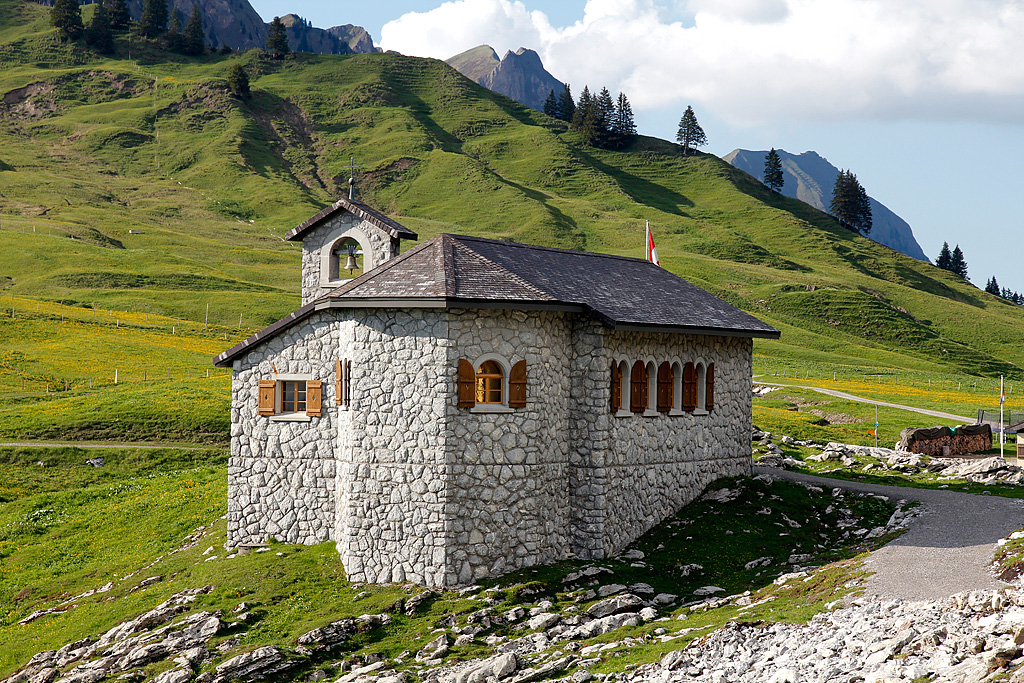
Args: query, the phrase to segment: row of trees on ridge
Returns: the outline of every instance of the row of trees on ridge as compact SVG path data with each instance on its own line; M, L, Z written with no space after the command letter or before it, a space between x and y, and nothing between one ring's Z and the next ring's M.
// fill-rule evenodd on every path
M963 253L958 244L951 252L947 242L944 242L939 254L935 261L935 265L944 270L951 272L965 280L968 280L968 267Z
M543 107L544 113L552 117L569 123L571 129L580 132L586 144L597 147L610 148L621 148L633 140L637 133L631 106L626 95L621 92L614 102L609 91L605 86L596 96L591 93L588 86L584 88L577 103L573 101L570 87L567 83L562 93L557 94L551 89Z
M131 30L131 16L125 0L102 0L97 3L92 19L88 27L84 26L79 0L56 0L51 10L50 20L62 41L74 41L84 37L85 42L101 53L108 54L114 52L114 34ZM197 2L193 2L192 12L184 28L178 11L169 12L167 0L145 0L143 12L138 23L139 34L150 39L163 38L169 50L187 55L201 55L206 51L201 13Z

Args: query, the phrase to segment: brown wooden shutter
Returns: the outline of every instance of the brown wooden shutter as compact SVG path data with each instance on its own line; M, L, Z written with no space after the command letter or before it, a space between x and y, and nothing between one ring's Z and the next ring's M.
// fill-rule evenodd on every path
M352 372L352 361L346 359L343 364L344 370L344 405L348 408L351 404Z
M673 405L673 388L674 381L672 368L670 363L666 361L661 363L658 369L657 380L657 410L661 412L666 412L670 411Z
M309 416L322 416L322 381L306 381L306 414Z
M509 387L508 404L510 408L523 408L526 406L527 374L526 360L521 360L514 364L510 372L509 383Z
M692 411L696 409L697 395L697 380L696 371L693 363L686 363L683 370L682 387L682 409L685 411Z
M714 401L714 363L710 363L707 368L706 375L705 406L705 410L710 411L713 409Z
M345 405L344 398L344 364L342 359L338 359L336 362L336 378L335 401L336 405L341 406Z
M617 412L621 406L622 378L619 364L613 361L611 367L611 412Z
M258 414L261 416L271 416L275 414L276 402L276 382L273 380L259 380L258 408Z
M458 407L471 408L475 406L475 386L476 376L473 365L463 358L458 361Z
M648 380L646 366L642 361L638 360L633 364L631 372L631 393L630 408L632 412L643 412L647 407L647 386Z

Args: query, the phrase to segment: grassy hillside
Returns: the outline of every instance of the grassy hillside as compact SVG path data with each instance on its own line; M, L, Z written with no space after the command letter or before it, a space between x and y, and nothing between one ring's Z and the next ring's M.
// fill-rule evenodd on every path
M1024 357L1017 339L1024 328L1024 312L935 268L848 232L825 214L795 200L768 193L760 183L711 155L681 156L677 145L642 137L629 149L613 152L586 147L562 124L479 87L442 62L385 54L334 56L299 55L275 62L252 52L193 59L164 54L145 41L120 39L118 55L107 58L55 42L44 7L22 0L0 0L0 289L15 296L190 319L227 326L268 324L297 306L299 248L279 237L342 192L354 158L361 197L427 237L448 231L640 256L644 220L651 220L664 266L781 328L783 340L756 344L759 367L863 368L963 375L1024 375ZM232 64L242 63L252 75L253 96L245 101L230 95L224 78Z

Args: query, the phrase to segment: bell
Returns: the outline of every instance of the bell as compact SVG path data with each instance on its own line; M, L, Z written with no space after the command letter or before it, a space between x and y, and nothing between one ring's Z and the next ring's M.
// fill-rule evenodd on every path
M350 273L359 267L356 261L356 258L354 248L350 246L348 249L348 253L345 268L349 270Z

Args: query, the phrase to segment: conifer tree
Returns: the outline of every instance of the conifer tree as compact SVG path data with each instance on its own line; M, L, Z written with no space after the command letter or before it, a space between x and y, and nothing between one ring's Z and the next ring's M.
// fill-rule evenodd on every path
M584 143L591 146L599 144L605 132L600 122L599 100L590 93L589 88L585 86L576 105L570 128L581 133Z
M203 29L203 24L198 2L193 2L192 13L186 25L183 37L183 52L188 55L194 56L203 55L205 48Z
M952 253L949 270L960 277L966 280L969 279L968 276L967 264L963 253L957 244Z
M595 99L595 110L597 121L597 125L600 133L599 137L603 139L611 129L615 108L614 103L607 88L603 87L598 95Z
M164 33L167 25L168 17L168 11L167 0L145 0L142 13L139 24L140 31L144 37L154 38Z
M114 46L113 33L111 28L109 12L107 8L103 3L98 3L96 9L89 26L85 33L86 42L97 51L103 54L110 54L114 52Z
M171 16L170 25L165 35L168 49L174 52L181 53L184 51L184 39L181 32L182 30L180 14L176 9L172 9Z
M985 292L998 296L1002 296L1002 290L999 285L994 275L987 281L985 288Z
M621 138L630 138L636 135L637 131L631 107L627 97L624 93L619 93L616 103L612 126L612 132L617 136Z
M765 157L764 174L764 183L774 192L778 192L784 185L784 176L780 157L777 151L773 147Z
M227 80L230 88L235 95L239 97L246 98L250 96L250 84L248 74L241 64L235 63L228 72Z
M291 52L284 24L279 17L274 17L269 27L267 40L265 48L275 59L282 59Z
M554 118L558 118L558 99L555 93L554 89L552 89L546 99L543 106L543 113Z
M852 172L847 170L843 170L837 175L830 204L830 211L842 223L851 229L865 235L872 229L872 219L870 201L863 187Z
M56 28L59 38L63 41L75 41L82 35L84 28L80 7L77 0L56 0L50 12L50 24Z
M566 82L564 90L559 96L558 105L558 118L568 123L572 121L575 113L576 106L571 93L570 85Z
M935 262L936 266L944 270L950 270L950 268L952 257L951 251L948 245L948 242L944 242L939 254Z
M110 27L114 31L125 31L130 28L131 16L125 0L104 0L103 4L107 7L108 11Z
M707 137L698 122L694 112L692 106L688 106L680 120L676 138L677 142L683 145L684 155L689 155L692 148L699 147L707 144Z

